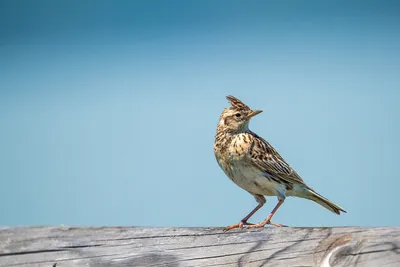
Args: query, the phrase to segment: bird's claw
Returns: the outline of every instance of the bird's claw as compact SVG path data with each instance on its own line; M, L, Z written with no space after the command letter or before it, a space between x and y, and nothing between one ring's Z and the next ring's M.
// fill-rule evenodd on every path
M262 228L266 225L269 224L267 225L272 225L276 227L288 227L285 225L279 224L269 221L265 221L255 224L246 226L246 228Z
M239 229L247 228L249 226L254 224L249 223L245 221L240 221L239 223L225 227L224 232L226 232L230 230L238 228Z

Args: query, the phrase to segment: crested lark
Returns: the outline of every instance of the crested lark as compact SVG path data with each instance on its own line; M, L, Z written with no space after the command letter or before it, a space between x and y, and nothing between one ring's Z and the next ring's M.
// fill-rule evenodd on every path
M251 212L238 223L227 227L226 230L237 228L242 228L245 224L247 228L255 228L264 227L267 223L279 227L284 225L282 225L271 222L273 215L283 203L287 196L294 196L309 199L319 204L329 210L337 214L341 212L345 212L341 207L333 203L319 194L305 183L299 175L294 171L268 142L256 134L249 130L249 122L252 117L262 112L258 110L252 110L245 104L238 99L232 96L226 96L232 107L224 109L220 117L215 138L214 151L218 163L227 176L237 185L254 196L258 204ZM276 206L265 220L257 224L251 224L247 223L249 218L267 202L264 196L277 196L278 202Z

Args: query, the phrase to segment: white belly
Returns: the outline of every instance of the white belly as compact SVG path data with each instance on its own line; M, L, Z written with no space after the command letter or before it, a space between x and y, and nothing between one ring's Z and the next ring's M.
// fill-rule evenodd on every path
M262 195L271 196L285 195L286 191L285 186L276 182L272 179L268 179L264 173L260 170L253 166L249 165L242 161L237 161L231 164L231 169L233 176L233 180L238 186L251 193L256 194Z

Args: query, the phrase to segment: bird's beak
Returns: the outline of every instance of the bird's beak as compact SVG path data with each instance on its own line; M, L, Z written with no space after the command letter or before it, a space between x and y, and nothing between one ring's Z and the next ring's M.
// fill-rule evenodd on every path
M248 120L249 119L255 116L256 115L257 115L263 112L262 110L256 110L252 111L248 116Z

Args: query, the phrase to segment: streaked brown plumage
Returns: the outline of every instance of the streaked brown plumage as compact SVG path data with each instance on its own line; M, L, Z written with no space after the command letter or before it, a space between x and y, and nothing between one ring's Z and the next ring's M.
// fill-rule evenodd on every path
M238 223L227 227L226 230L237 228L241 228L245 225L249 228L263 227L267 224L271 224L277 226L283 226L270 221L276 211L284 201L287 196L295 196L310 199L338 215L341 211L345 212L341 207L333 203L319 194L305 183L301 177L291 168L279 154L266 140L249 130L249 119L263 111L252 110L248 106L238 99L232 96L226 96L231 105L231 108L225 108L220 117L215 138L214 151L218 163L227 176L240 187L252 194L258 203L260 204ZM257 224L248 224L247 221L254 213L264 205L266 201L264 196L278 196L278 204L264 221Z

